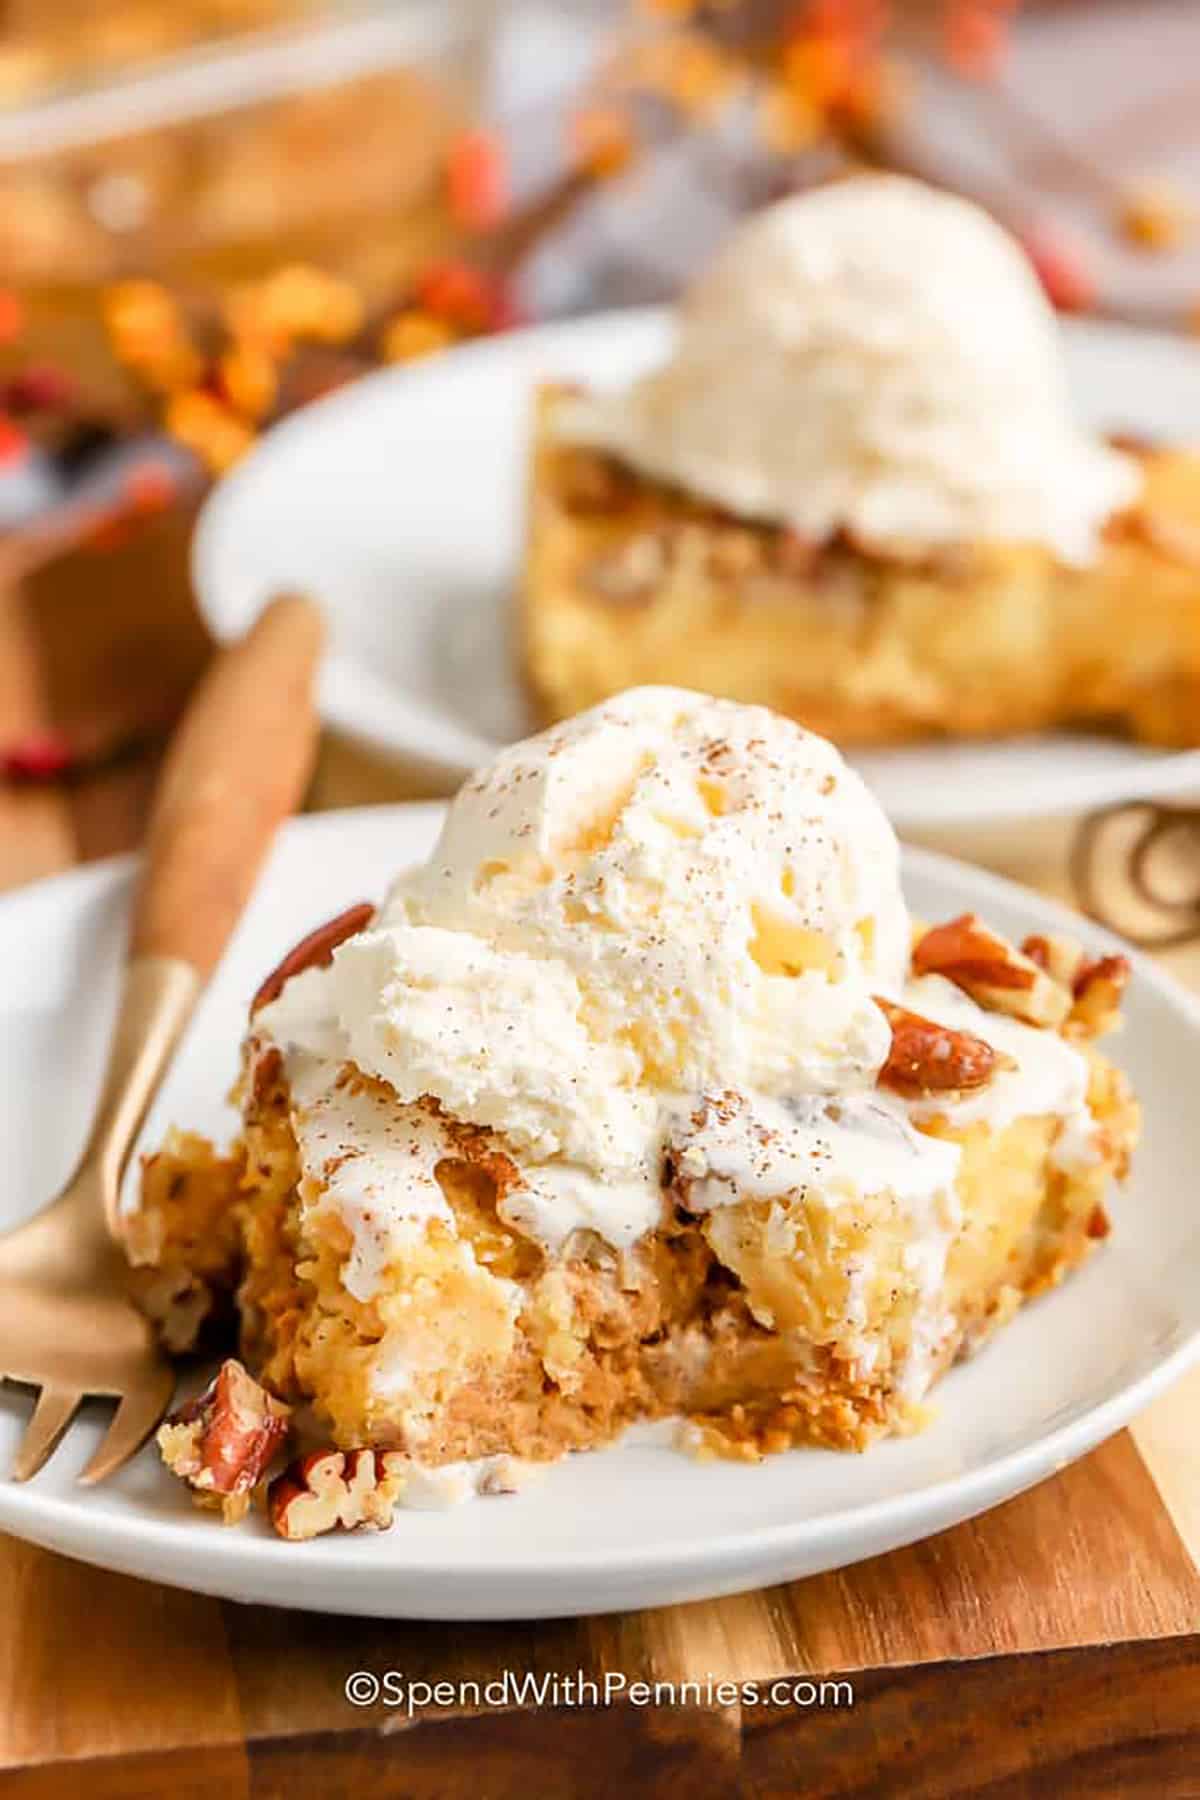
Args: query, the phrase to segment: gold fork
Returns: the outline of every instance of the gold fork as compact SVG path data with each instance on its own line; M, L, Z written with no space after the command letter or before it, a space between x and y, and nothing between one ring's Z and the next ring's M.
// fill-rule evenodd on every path
M21 1482L41 1469L85 1396L114 1397L118 1406L105 1437L79 1478L89 1485L103 1480L133 1455L159 1423L173 1395L174 1375L146 1322L127 1297L127 1265L120 1246L120 1187L136 1136L177 1043L244 907L277 826L298 805L311 765L316 736L313 690L322 634L319 613L307 600L288 596L271 603L242 642L219 653L201 683L168 753L152 813L135 901L123 987L100 1103L82 1158L62 1194L28 1223L0 1238L0 1376L40 1391L12 1473Z

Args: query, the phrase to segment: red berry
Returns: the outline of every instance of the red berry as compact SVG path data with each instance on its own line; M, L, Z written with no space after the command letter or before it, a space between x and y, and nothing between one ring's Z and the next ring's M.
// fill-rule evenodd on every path
M35 734L11 747L0 756L0 768L9 780L22 783L48 782L57 779L73 765L75 757L70 745L64 737L55 732L48 731Z
M22 461L29 452L29 437L11 418L0 412L0 468L9 467Z
M495 302L494 284L479 271L462 262L442 262L427 268L417 281L417 299L427 311L465 331L484 331L490 323Z
M1080 247L1059 234L1052 234L1043 228L1036 228L1022 237L1024 247L1051 302L1057 309L1069 312L1087 311L1095 305L1097 298L1097 284L1085 254Z
M4 401L11 411L19 415L65 410L77 396L77 385L70 374L51 365L32 365L11 378L4 389Z

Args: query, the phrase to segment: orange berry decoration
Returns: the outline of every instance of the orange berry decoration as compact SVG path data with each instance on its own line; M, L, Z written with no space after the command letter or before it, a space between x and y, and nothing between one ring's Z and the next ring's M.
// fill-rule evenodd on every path
M482 129L461 133L449 150L446 166L447 201L454 221L467 230L481 232L492 229L502 221L509 209L509 193L507 161L503 145L494 133Z
M384 362L393 363L411 361L444 349L455 341L456 333L449 322L421 309L411 308L399 313L385 326L380 339L380 353Z
M213 474L222 474L241 457L253 442L254 431L216 395L201 388L193 388L171 395L166 408L165 423L169 435L194 453Z

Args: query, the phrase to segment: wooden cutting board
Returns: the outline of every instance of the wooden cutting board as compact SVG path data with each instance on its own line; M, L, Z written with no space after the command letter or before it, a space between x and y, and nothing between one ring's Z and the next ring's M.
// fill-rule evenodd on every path
M240 1606L113 1576L0 1537L0 1794L20 1797L259 1796L498 1800L622 1794L692 1796L1200 1796L1200 1370L1091 1457L984 1517L905 1550L826 1576L721 1601L575 1621L484 1626L395 1624ZM89 738L162 730L208 654L182 574L187 520L171 514L123 546L67 557L0 593L0 741L54 725ZM138 842L155 763L152 751L66 789L0 790L0 887L9 887ZM329 742L311 798L317 807L412 796L397 774ZM344 1689L356 1670L389 1682L393 1700L413 1682L477 1683L445 1703L351 1705ZM636 1682L696 1684L677 1705L639 1703ZM609 1679L612 1704L577 1704L579 1682ZM542 1680L542 1702L510 1687L487 1703L487 1683ZM1200 988L1200 951L1175 956L1175 970ZM768 1701L718 1685L785 1682ZM813 1691L806 1680L844 1676L854 1693ZM1061 873L1046 867L1040 884L1061 889Z

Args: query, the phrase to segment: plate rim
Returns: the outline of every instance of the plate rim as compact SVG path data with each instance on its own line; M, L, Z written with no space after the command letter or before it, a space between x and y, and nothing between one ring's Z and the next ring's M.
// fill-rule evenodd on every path
M893 1546L943 1529L937 1521L969 1518L1034 1485L1120 1429L1200 1358L1200 1308L1185 1340L1138 1377L1062 1424L965 1472L933 1479L905 1493L801 1519L727 1529L670 1546L576 1547L497 1561L457 1553L442 1560L421 1547L420 1584L443 1580L453 1589L465 1582L585 1580L603 1574L616 1583L648 1575L667 1583L757 1559L817 1553L832 1538L830 1569L874 1553L872 1532L883 1531ZM346 1584L346 1611L365 1569L389 1594L413 1574L411 1562L348 1562L333 1544L293 1545L256 1534L206 1539L222 1547L213 1562L195 1528L208 1522L192 1517L130 1517L119 1513L88 1515L86 1490L55 1496L3 1479L0 1483L0 1528L61 1548L63 1532L75 1546L67 1552L89 1561L127 1557L134 1538L148 1548L200 1555L201 1567L180 1584L223 1590L267 1568L296 1568ZM1123 940L1062 904L1003 876L935 851L903 847L903 874L973 889L985 906L990 899L1030 908L1044 923L1072 931L1098 948L1119 947L1132 957L1136 981L1149 987L1200 1038L1200 998ZM127 882L139 859L135 853L102 860L0 896L0 933L18 912L52 897L77 908ZM308 814L285 825L286 836L325 835L406 816L429 822L445 810L438 802L409 802ZM479 1617L506 1616L489 1610Z
M502 364L514 348L546 345L547 356L576 339L668 331L675 311L668 305L611 308L533 324L452 347L435 358L374 370L294 413L263 434L243 462L209 491L197 516L189 553L192 586L204 621L220 642L231 636L217 568L219 546L230 516L236 517L243 491L294 443L301 445L343 416L377 404L372 396L416 382L426 385L473 362ZM404 713L429 707L426 697L390 683L381 684L391 715L387 726L363 716L348 690L381 692L380 678L353 655L335 650L329 657L320 703L325 721L352 742L392 760L405 760L460 780L502 746L435 705L441 729L436 746L423 739L417 718L404 723ZM1200 749L1166 750L1149 760L1118 771L1096 770L1065 791L1047 795L1021 782L1010 803L993 802L983 822L975 818L968 793L954 806L931 809L891 807L899 829L936 832L976 825L999 828L1021 821L1069 817L1096 805L1172 794L1200 785ZM1113 320L1064 317L1057 322L1067 344L1122 345L1124 355L1157 355L1200 363L1200 350L1168 333ZM948 740L945 748L986 741L1004 748L1005 740ZM889 747L864 747L872 755L887 755ZM931 737L924 747L936 751L941 741ZM913 746L890 746L901 753Z

